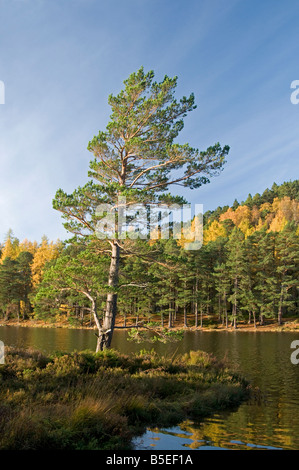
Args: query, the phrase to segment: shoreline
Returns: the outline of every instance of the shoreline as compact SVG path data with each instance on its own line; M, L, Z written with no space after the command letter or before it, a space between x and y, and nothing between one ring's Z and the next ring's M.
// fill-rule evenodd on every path
M221 325L197 327L193 326L185 327L181 324L176 325L169 330L173 331L196 332L194 331L211 332L215 331L220 332L295 332L299 333L299 322L292 319L286 319L281 326L276 323L259 325L255 328L253 325L249 325L245 323L239 323L236 329L230 326L227 328ZM24 327L57 329L88 330L96 330L95 326L83 325L70 325L65 322L60 322L50 323L40 320L34 320L30 319L21 321L11 320L0 322L0 327L10 326L15 327ZM116 325L116 331L120 326L125 330L119 321ZM127 325L128 329L134 327L134 323ZM161 330L162 326L156 327L157 331Z

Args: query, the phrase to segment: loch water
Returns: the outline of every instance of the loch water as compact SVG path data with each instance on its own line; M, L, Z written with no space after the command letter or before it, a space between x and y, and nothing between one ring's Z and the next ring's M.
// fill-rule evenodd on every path
M253 387L258 387L262 393L259 399L253 399L242 404L235 410L218 413L200 422L185 421L175 428L167 429L148 429L146 433L134 440L135 449L170 450L239 449L245 450L258 449L286 449L299 450L299 366L291 363L291 343L299 338L299 333L288 332L192 331L186 331L180 343L158 344L142 343L138 344L127 341L127 333L122 330L115 332L112 346L121 351L127 353L145 349L153 349L162 354L172 356L192 350L202 350L221 358L226 357L232 367L248 379ZM80 350L95 349L96 338L92 330L0 326L0 338L6 346L29 347L47 352Z

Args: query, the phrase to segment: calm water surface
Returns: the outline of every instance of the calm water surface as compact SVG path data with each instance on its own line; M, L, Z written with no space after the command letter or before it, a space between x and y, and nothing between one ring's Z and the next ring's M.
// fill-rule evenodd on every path
M299 365L293 365L290 360L291 350L290 346L292 341L299 338L299 333L280 332L198 332L185 332L184 338L180 343L156 344L153 348L161 353L169 355L200 349L221 358L226 356L231 364L264 393L261 400L253 400L243 404L236 410L215 415L199 423L187 421L173 429L149 429L145 435L135 440L135 448L140 449L170 450L207 449L264 449L270 448L299 450ZM62 350L68 352L76 350L95 349L96 337L91 330L76 330L11 327L0 327L0 338L5 345L36 348L48 352ZM126 332L116 330L112 346L123 352L137 351L141 349L152 349L153 345L147 343L137 344L128 342Z

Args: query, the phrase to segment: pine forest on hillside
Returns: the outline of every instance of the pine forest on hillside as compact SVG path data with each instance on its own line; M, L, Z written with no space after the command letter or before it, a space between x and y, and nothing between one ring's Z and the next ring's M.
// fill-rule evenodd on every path
M226 206L204 213L204 244L200 250L185 251L175 239L157 240L152 243L140 239L135 244L142 246L140 253L146 252L148 256L128 256L121 260L118 293L117 325L124 327L142 326L170 328L195 327L218 327L235 328L241 323L258 327L266 323L277 323L281 325L286 318L298 319L299 298L298 294L299 180L275 185L261 194L249 195L246 201L239 203L236 199L231 207ZM56 241L51 243L45 236L40 243L26 240L20 242L10 230L1 247L0 272L0 300L2 321L15 321L38 320L51 323L55 322L77 327L86 326L94 327L94 309L96 308L100 322L108 291L107 280L109 257L104 253L99 253L95 243L81 243L74 240L66 242Z

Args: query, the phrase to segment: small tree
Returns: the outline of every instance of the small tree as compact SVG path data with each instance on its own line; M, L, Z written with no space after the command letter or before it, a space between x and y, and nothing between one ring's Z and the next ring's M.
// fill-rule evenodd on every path
M46 266L42 281L39 285L37 292L33 300L34 305L39 310L47 306L59 308L63 304L68 304L71 308L75 297L84 299L88 302L91 315L98 330L102 329L102 321L98 306L101 297L105 295L105 292L101 291L101 287L104 283L104 279L107 269L107 258L101 257L100 263L97 254L90 249L81 249L71 253L65 252ZM101 336L97 343L97 351L101 349Z

